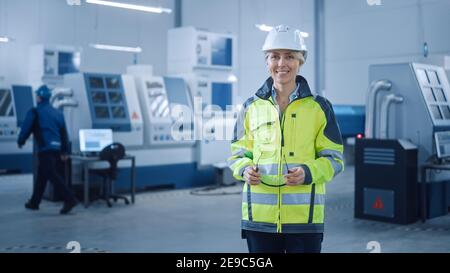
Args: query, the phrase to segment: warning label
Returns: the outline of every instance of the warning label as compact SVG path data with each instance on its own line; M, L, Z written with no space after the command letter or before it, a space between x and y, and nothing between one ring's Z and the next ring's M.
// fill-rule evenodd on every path
M364 188L364 214L392 218L394 217L394 191L392 190L379 189L369 188Z
M372 207L375 209L384 209L384 205L382 200L381 197L378 196L375 201Z

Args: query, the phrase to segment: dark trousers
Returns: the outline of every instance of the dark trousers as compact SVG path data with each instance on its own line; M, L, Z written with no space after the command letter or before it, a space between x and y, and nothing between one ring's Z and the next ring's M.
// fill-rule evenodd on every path
M48 179L54 186L56 191L61 194L65 203L75 203L75 198L73 194L66 184L65 185L64 180L58 173L58 168L62 165L57 163L60 161L60 153L56 151L46 151L38 154L39 160L36 183L33 188L33 193L30 202L35 205L39 205L42 199L46 186Z
M323 233L303 233L305 234L298 233L294 234L278 233L271 233L251 231L245 230L245 235L247 240L248 248L250 253L321 253L321 246L323 239Z

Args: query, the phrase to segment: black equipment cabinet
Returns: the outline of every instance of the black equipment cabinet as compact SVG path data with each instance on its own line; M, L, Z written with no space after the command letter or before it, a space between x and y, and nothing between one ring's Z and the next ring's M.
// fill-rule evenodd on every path
M417 146L406 140L380 139L364 139L356 139L355 150L355 217L360 218L400 224L409 224L417 221L418 217L418 151Z

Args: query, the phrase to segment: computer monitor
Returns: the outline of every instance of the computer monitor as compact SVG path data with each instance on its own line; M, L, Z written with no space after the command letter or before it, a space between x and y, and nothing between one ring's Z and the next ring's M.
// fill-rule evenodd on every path
M435 142L437 154L437 157L440 159L446 158L450 158L450 131L443 131L441 132L435 132Z
M85 153L92 153L99 152L105 147L113 142L113 133L111 129L80 129L79 132L80 148L80 152Z

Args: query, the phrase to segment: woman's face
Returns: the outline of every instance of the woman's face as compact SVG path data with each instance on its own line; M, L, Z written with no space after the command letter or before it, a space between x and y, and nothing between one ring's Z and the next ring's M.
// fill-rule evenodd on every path
M296 76L299 70L300 66L300 60L296 57L294 52L289 50L275 50L270 52L268 56L267 61L268 68L272 78L275 83L284 85L293 82L295 82Z

